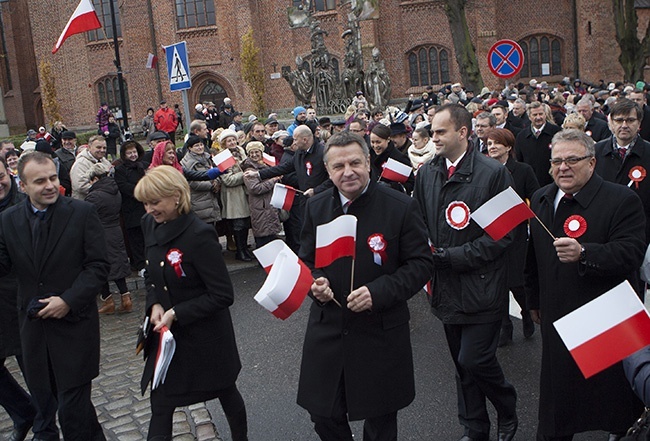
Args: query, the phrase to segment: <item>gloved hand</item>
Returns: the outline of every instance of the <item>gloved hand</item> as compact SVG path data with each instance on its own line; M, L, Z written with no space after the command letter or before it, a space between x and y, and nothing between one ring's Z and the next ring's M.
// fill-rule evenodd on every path
M451 268L451 263L449 253L447 249L441 248L436 248L435 252L432 254L434 262L434 270L442 270L446 269Z
M218 168L215 167L210 169L206 172L210 180L213 180L220 176L222 173L219 168Z

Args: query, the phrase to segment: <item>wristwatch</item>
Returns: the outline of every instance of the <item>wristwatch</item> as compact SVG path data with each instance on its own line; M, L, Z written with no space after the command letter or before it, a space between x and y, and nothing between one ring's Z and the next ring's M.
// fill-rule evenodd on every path
M580 262L584 262L586 259L586 251L584 246L582 245L580 245L581 248L579 256L579 260Z

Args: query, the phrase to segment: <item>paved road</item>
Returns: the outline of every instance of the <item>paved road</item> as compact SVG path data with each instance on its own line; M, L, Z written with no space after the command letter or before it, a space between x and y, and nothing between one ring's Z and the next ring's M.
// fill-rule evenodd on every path
M250 441L317 441L307 413L295 404L296 391L304 330L307 319L309 298L298 312L285 321L278 320L255 302L252 297L263 282L264 274L261 269L244 265L235 266L233 261L228 261L229 268L239 268L232 276L236 292L235 304L231 307L243 368L238 383L248 407ZM417 397L412 405L399 413L399 440L457 440L462 432L456 416L456 396L453 368L445 343L441 325L428 311L424 294L420 293L410 301L412 338L415 360ZM135 441L144 439L150 414L148 392L143 398L139 391L139 381L143 364L141 358L134 355L135 334L141 313L101 317L102 345L101 374L94 382L93 399L108 440ZM508 378L518 390L520 427L516 440L534 440L537 407L540 340L537 334L531 340L523 340L518 320L515 327L515 344L499 350L499 356ZM230 440L229 430L218 402L208 402L179 410L175 416L175 440ZM0 408L0 436L8 435L12 424L5 412ZM576 436L575 441L607 440L605 433L593 433ZM144 292L138 289L134 297L135 308L142 312ZM361 440L361 423L355 422L353 428L355 438ZM13 372L18 371L13 359L8 363Z

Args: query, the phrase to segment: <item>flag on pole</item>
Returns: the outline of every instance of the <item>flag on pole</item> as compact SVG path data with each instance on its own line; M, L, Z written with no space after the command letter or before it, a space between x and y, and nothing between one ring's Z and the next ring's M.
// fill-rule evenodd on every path
M280 251L271 268L266 280L254 298L257 302L277 317L284 320L299 309L307 294L310 290L313 282L313 278L309 269L287 246L284 250Z
M253 250L253 253L257 259L260 264L268 275L276 259L280 252L287 250L291 252L291 250L282 239L277 239L260 248Z
M224 172L236 164L236 160L227 148L221 152L214 156L213 159L214 164L218 167L221 172Z
M81 0L68 22L55 45L52 51L53 54L58 51L66 39L72 35L81 33L92 30L101 28L102 26L98 18L91 0Z
M284 210L289 211L291 208L296 194L296 190L293 187L278 183L275 183L270 203L273 207Z
M158 57L151 53L150 54L149 52L147 61L146 66L147 69L155 69L157 64L158 58Z
M585 378L589 378L630 355L640 349L650 344L650 315L627 280L619 285L579 308L554 322L555 328L583 374Z
M412 167L404 164L391 158L385 163L380 177L395 182L406 183L412 172Z
M316 233L315 267L318 268L326 267L339 258L347 256L355 257L356 234L357 218L351 215L343 215L326 224L317 226Z
M496 241L502 238L523 221L535 217L534 213L515 191L512 187L509 187L492 198L475 211L469 216L491 237Z
M276 160L274 156L263 152L263 162L267 165L271 167L275 166L276 164Z

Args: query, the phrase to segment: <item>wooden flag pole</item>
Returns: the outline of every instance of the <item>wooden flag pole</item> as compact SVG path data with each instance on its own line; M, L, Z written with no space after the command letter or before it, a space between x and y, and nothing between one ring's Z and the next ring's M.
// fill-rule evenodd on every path
M557 239L546 226L539 218L535 213L535 218L545 230L555 242Z

